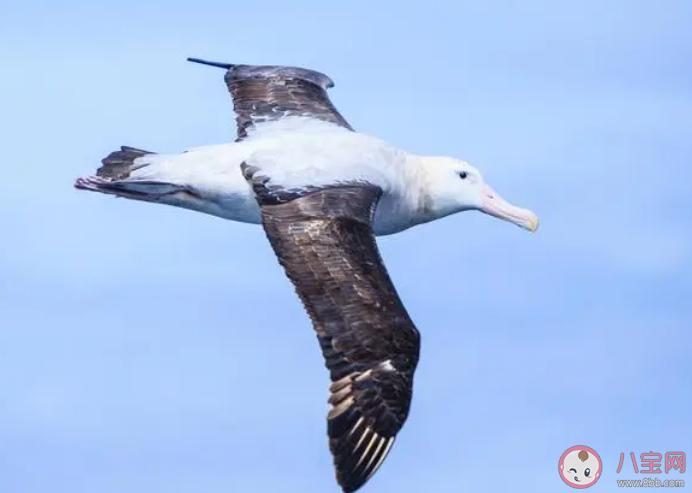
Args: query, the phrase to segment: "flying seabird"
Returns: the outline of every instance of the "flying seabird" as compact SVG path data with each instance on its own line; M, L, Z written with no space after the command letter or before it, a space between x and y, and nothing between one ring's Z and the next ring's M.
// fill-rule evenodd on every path
M338 483L346 493L355 491L365 484L383 463L409 414L414 374L419 359L420 335L401 301L381 259L374 236L396 233L465 210L478 210L535 232L539 224L535 214L504 201L484 180L478 169L457 158L416 156L373 137L355 131L333 105L326 91L334 85L328 76L312 70L283 66L238 65L187 59L191 61L223 68L236 115L237 137L232 143L193 148L180 154L160 154L124 145L104 158L95 176L76 179L75 188L200 211L234 221L261 224L271 245L312 321L331 379L327 431Z

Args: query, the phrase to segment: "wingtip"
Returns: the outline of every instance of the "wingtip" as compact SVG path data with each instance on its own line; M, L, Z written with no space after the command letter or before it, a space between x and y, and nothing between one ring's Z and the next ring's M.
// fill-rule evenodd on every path
M388 436L383 436L369 426L365 426L366 420L362 414L351 409L331 418L328 422L328 434L330 438L330 449L333 456L337 482L344 493L354 493L369 482L385 461L396 439L396 435Z
M223 68L227 70L233 67L233 64L224 63L220 62L215 62L202 59L194 57L187 57L186 61L200 64L212 66L220 68Z

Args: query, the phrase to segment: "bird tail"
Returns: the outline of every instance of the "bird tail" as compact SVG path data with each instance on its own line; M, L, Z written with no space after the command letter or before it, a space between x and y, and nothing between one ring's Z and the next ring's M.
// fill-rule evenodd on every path
M78 189L104 193L137 200L152 201L160 200L164 196L180 192L184 187L169 182L147 179L138 173L139 176L132 176L132 172L151 165L153 160L141 158L157 155L156 153L123 145L119 150L112 152L101 161L102 165L93 176L77 178L73 186Z
M131 172L142 167L149 163L142 163L138 165L134 162L139 158L156 153L140 149L127 146L121 146L120 150L112 152L101 161L103 165L96 171L96 176L107 179L114 180L119 180L129 178Z

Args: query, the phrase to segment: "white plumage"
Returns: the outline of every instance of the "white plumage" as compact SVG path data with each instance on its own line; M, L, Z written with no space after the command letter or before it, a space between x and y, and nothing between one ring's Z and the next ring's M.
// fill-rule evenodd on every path
M372 136L351 131L333 124L305 117L287 117L281 120L259 124L248 138L238 142L192 148L181 154L147 154L135 159L128 178L115 182L93 177L77 180L77 187L114 194L111 186L117 182L117 191L146 193L146 198L132 197L187 208L235 221L256 224L260 223L260 211L252 189L243 176L240 167L242 163L259 168L259 174L267 177L271 185L287 189L318 188L353 182L369 183L381 187L383 194L375 213L373 228L376 235L388 235L466 209L480 208L482 177L479 171L465 162L453 158L417 156L408 153ZM459 179L459 174L466 172L468 177L463 181ZM172 193L171 185L179 188L179 193Z

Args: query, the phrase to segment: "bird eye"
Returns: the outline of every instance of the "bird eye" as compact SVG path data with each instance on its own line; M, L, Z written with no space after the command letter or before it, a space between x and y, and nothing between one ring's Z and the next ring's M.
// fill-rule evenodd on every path
M590 475L590 468L586 468L584 473L585 477L589 477Z
M459 175L462 180L466 179L468 177L468 173L465 171L464 171L459 174Z

